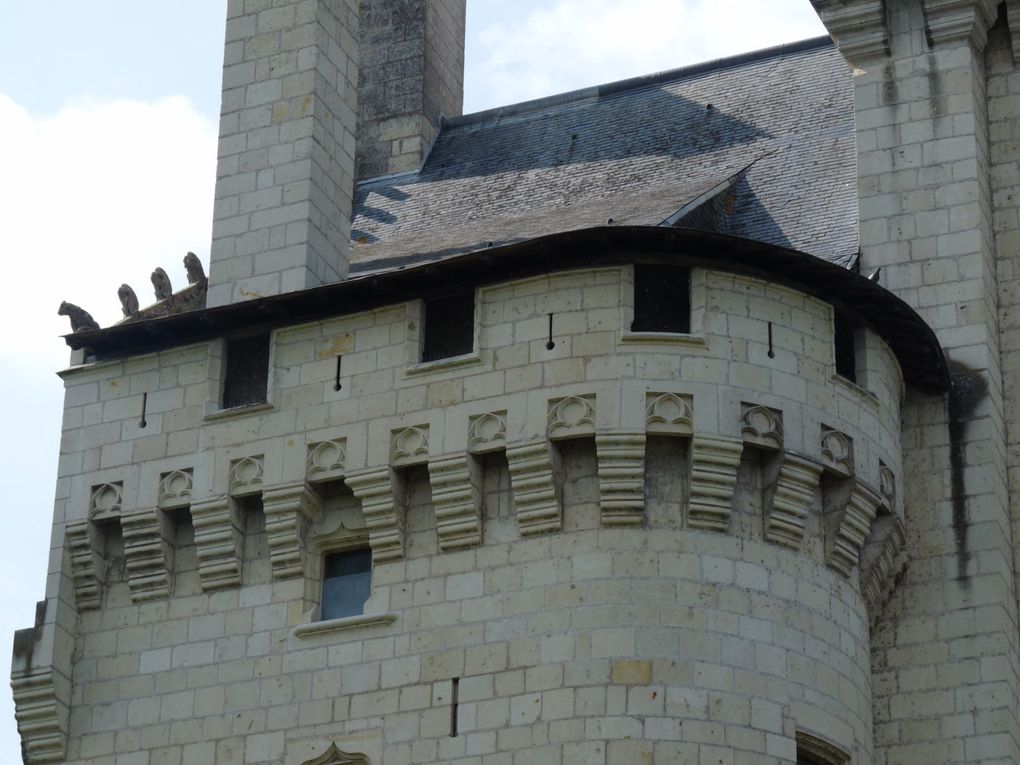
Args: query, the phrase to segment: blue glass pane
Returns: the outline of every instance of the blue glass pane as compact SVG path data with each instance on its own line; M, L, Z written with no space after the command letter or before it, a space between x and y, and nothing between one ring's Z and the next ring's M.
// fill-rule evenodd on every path
M325 568L326 574L323 583L321 610L321 619L332 619L363 614L364 605L371 593L371 552L366 550L327 556Z

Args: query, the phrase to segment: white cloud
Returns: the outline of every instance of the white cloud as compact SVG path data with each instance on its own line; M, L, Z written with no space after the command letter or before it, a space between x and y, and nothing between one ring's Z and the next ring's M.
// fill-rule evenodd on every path
M632 76L636 76L824 34L824 30L809 4L801 0L630 0L561 0L527 14L521 20L495 22L479 31L479 48L467 71L469 96L468 110L478 110Z
M0 167L4 168L0 194L0 215L4 220L2 246L6 296L0 303L0 360L21 365L43 362L53 370L66 360L66 351L57 336L69 331L68 319L55 315L61 299L80 304L104 327L122 318L116 290L123 281L132 284L143 306L154 301L149 275L156 266L165 267L177 288L187 284L181 262L186 250L195 250L206 264L210 236L216 149L215 126L195 110L187 99L175 97L148 103L134 101L80 102L50 116L36 116L0 93L0 124L4 125L4 139L0 146Z

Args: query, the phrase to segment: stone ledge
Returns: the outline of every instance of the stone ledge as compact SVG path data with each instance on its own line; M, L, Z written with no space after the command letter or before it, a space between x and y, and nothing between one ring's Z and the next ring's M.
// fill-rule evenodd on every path
M295 638L302 639L322 634L346 631L375 626L386 626L396 621L398 613L392 612L387 613L360 615L327 620L297 626L293 629L292 633Z
M206 412L203 417L203 421L208 422L222 420L270 411L276 408L273 403L266 402L239 406L226 409L216 409Z
M479 353L474 352L427 362L420 362L408 365L403 372L405 378L425 375L430 373L447 371L466 367L481 366L483 362Z
M637 344L650 345L660 345L679 346L693 348L706 348L706 341L703 336L679 333L657 332L637 332L625 331L620 334L619 343L629 345Z

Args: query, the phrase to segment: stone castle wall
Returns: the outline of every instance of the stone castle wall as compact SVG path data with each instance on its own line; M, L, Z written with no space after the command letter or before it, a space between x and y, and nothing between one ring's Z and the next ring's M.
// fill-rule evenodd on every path
M632 269L624 266L561 273L478 289L474 353L421 365L422 306L417 301L273 332L267 405L220 411L223 341L69 370L49 595L50 630L64 623L64 667L71 680L67 762L79 765L129 762L306 763L332 745L382 763L449 761L470 763L687 761L792 762L799 734L812 734L869 763L872 757L869 627L887 595L901 531L899 409L903 388L898 366L884 343L866 329L857 332L858 386L834 373L832 309L822 301L756 279L713 271L693 270L691 335L629 333L633 307ZM318 621L322 553L358 544L373 549L373 589L363 617Z

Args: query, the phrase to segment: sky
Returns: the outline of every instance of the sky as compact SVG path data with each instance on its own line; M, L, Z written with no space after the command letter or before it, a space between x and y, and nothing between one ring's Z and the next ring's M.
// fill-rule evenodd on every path
M8 677L12 632L32 625L35 602L43 596L62 405L62 384L55 372L67 364L68 350L59 336L70 330L66 319L55 314L62 299L80 304L105 327L121 318L117 289L123 281L133 285L143 305L153 302L148 274L157 266L165 268L177 289L187 284L181 258L191 249L208 266L226 0L50 0L46 3L0 0L0 266L5 285L0 307L0 477L8 487L0 554L0 669ZM468 0L464 112L471 112L822 35L824 31L806 0ZM19 746L9 691L0 693L0 762L19 762Z

